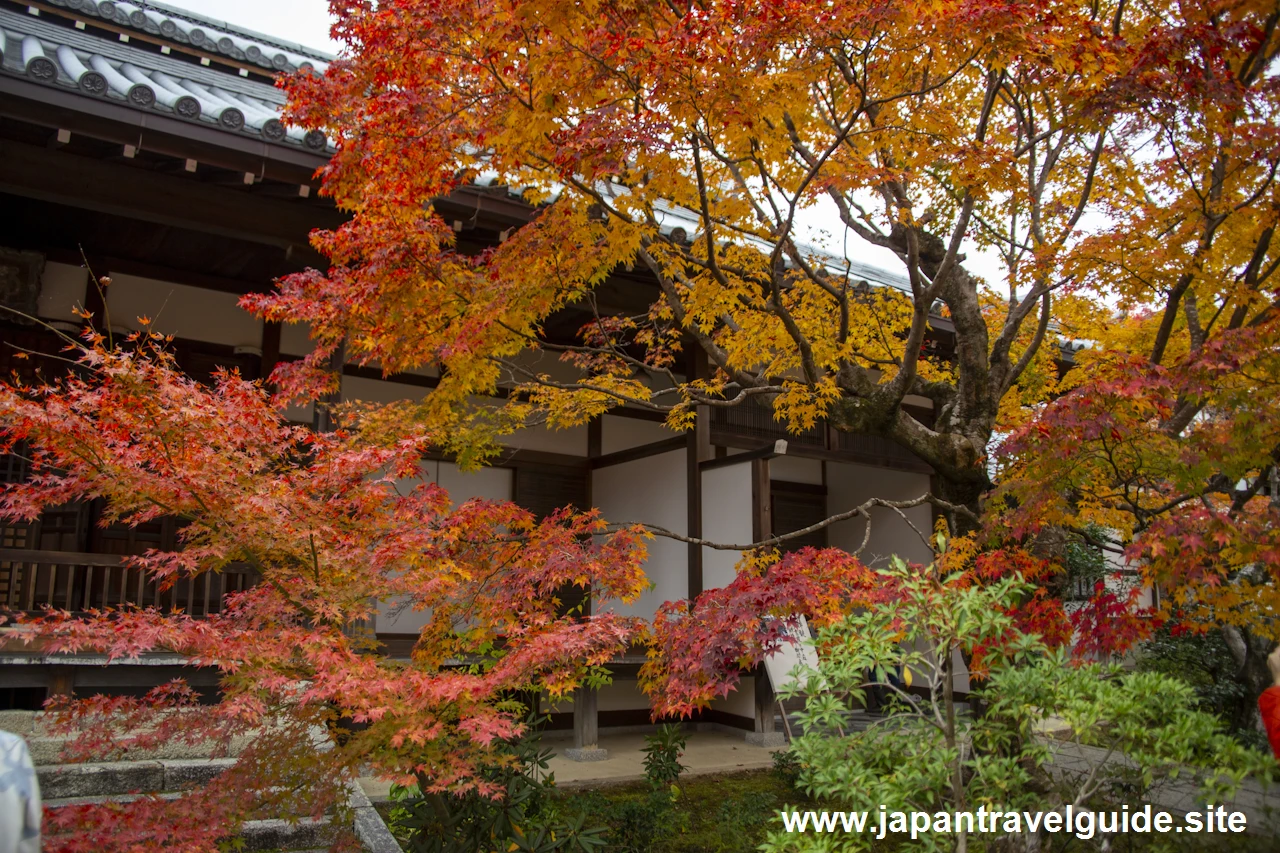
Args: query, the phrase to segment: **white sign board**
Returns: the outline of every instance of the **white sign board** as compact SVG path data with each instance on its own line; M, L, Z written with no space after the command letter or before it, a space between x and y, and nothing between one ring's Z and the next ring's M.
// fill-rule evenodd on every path
M768 677L775 690L794 681L793 671L798 667L817 669L818 663L811 643L812 635L804 615L800 616L795 623L784 629L784 633L792 638L792 641L783 641L778 650L765 659L764 663Z

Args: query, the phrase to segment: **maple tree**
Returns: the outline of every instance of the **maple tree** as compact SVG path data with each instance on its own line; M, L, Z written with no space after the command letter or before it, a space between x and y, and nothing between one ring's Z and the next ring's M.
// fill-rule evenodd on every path
M32 477L0 491L0 519L19 524L67 501L103 498L108 520L134 525L167 516L184 522L175 550L154 549L126 562L164 586L243 563L261 578L248 592L228 596L224 610L205 617L130 606L83 614L54 611L22 621L16 630L54 653L92 649L116 660L152 651L173 651L220 672L220 701L202 709L194 692L179 683L155 689L144 700L96 695L62 709L60 726L72 735L71 755L113 755L174 740L228 746L237 735L254 735L232 770L174 802L158 798L57 809L49 815L50 850L129 850L144 840L181 850L211 851L246 818L274 808L274 814L320 814L342 802L359 766L431 791L500 793L485 772L514 759L503 743L521 732L526 714L516 692L537 689L555 697L600 674L598 667L627 647L638 621L611 613L565 612L558 595L566 585L589 586L601 600L632 600L644 589L642 533L630 528L606 534L596 514L562 511L540 521L512 503L471 500L454 507L443 489L422 479L423 432L378 447L343 431L319 434L286 423L261 386L223 372L209 388L181 375L157 334L137 334L117 349L87 331L71 375L42 385L0 384L0 434L5 452L20 446L32 462ZM382 602L429 614L408 662L383 656L364 624ZM326 727L355 724L342 738L328 738ZM198 827L179 817L200 812Z
M1089 346L1074 352L1078 367L1065 377L1061 396L1016 429L1005 445L1001 490L1015 534L1056 524L1081 531L1106 530L1101 545L1129 559L1146 583L1165 592L1165 606L1185 632L1221 631L1251 698L1271 682L1264 660L1280 636L1274 609L1280 601L1280 431L1274 419L1280 346L1280 293L1274 273L1280 261L1273 239L1280 205L1274 178L1280 161L1276 79L1266 71L1276 57L1278 9L1268 4L1207 4L1203 14L1157 30L1115 95L1142 107L1125 113L1115 132L1145 145L1144 151L1108 168L1100 191L1109 222L1081 242L1074 261L1083 284L1107 295L1118 309L1088 326Z
M474 4L334 2L335 34L348 50L323 76L289 80L290 117L339 141L323 190L354 215L345 227L315 236L334 267L287 278L277 292L245 301L268 319L308 321L318 349L278 375L285 393L312 394L336 381L325 370L335 353L391 371L429 364L442 367L440 386L422 402L399 407L400 419L437 426L462 459L482 458L498 438L536 419L554 427L578 425L618 404L663 412L670 427L688 428L698 408L765 404L792 431L824 421L840 431L891 438L935 470L929 498L960 534L999 516L996 540L1022 542L1050 525L1085 537L1093 524L1111 532L1106 547L1125 547L1201 627L1226 625L1245 669L1262 673L1257 651L1274 630L1276 509L1267 496L1279 446L1273 422L1276 329L1277 79L1267 73L1279 45L1275 3L1235 0L1189 3L806 0L727 2L500 0ZM477 180L520 189L537 214L481 255L464 254L431 202ZM633 267L649 276L639 302L621 304L603 285ZM820 251L805 244L801 221L824 213L839 238ZM575 337L549 333L548 318L575 306L589 317ZM999 258L1002 282L983 282L965 254L977 250ZM991 505L993 438L1013 432L1001 450L1001 500ZM895 259L897 276L865 283L869 258ZM538 368L527 352L555 357L576 374ZM513 391L504 403L475 405L502 387Z
M950 2L888 5L857 1L839 3L500 2L452 7L430 2L334 3L335 34L350 51L323 76L291 79L291 117L339 139L323 190L355 214L347 226L315 237L334 268L290 277L276 294L251 297L245 303L269 318L308 322L320 347L280 377L287 390L314 389L339 345L349 357L391 371L438 362L444 378L417 413L427 422L449 425L453 443L483 442L539 413L554 427L577 424L619 403L664 412L673 427L687 427L697 406L731 406L766 399L778 419L797 430L824 418L839 430L885 435L912 451L937 471L939 496L974 513L991 482L983 462L1003 401L1030 370L1042 386L1058 353L1045 343L1054 295L1080 280L1068 263L1103 170L1119 164L1136 149L1112 128L1121 85L1162 23L1156 14L1098 4ZM453 251L454 233L430 204L480 176L514 187L545 208L501 244L476 258ZM591 299L608 275L635 264L653 276L646 303L630 314ZM1008 298L992 297L965 266L962 242L1004 250L1009 269ZM817 252L803 243L797 221L822 204L847 231L845 258ZM868 288L854 266L869 243L901 261L900 287ZM557 308L588 303L596 315L574 340L552 340L541 325ZM549 352L579 371L574 381L557 380L516 359L530 348ZM501 382L523 388L499 414L464 405L472 396L491 394ZM933 403L933 423L904 407L911 396ZM706 357L705 376L679 362L690 349Z
M348 51L322 75L289 79L290 117L338 141L323 189L354 216L314 241L334 265L287 278L277 292L244 299L263 318L308 323L317 349L273 375L281 396L311 399L334 388L332 365L345 357L392 372L438 365L439 385L420 402L347 409L341 431L318 435L284 426L261 389L224 375L212 392L178 376L145 336L121 353L92 342L81 352L86 375L44 388L0 387L6 442L25 439L37 459L37 477L5 491L0 511L18 520L75 497L106 497L117 519L184 518L183 549L133 559L166 580L245 561L265 581L207 621L144 610L42 620L36 628L60 649L99 648L117 656L165 646L222 667L227 694L204 733L263 727L295 734L336 714L370 726L316 760L341 780L357 760L433 788L483 787L481 769L520 725L507 691L531 685L570 690L636 635L635 623L603 613L584 620L559 615L554 593L563 583L589 584L596 599L632 598L643 586L639 529L610 533L592 513L565 513L539 523L513 505L471 502L455 508L430 484L398 492L428 443L474 463L528 422L572 427L621 404L664 413L672 428L688 428L698 408L765 405L792 431L816 425L892 439L934 468L933 502L976 550L984 521L1006 549L966 557L974 586L1039 569L1023 545L1044 528L1111 531L1200 628L1226 626L1247 668L1271 631L1277 566L1276 407L1276 86L1277 8L1255 0L1186 3L808 0L730 2L334 0L335 32ZM779 641L779 619L801 610L833 620L852 603L892 599L895 589L848 554L751 555L733 585L660 612L646 680L660 710L683 712L720 694ZM481 178L520 188L537 213L485 253L465 255L431 202ZM403 597L433 615L409 665L380 659L344 628L372 613L371 600ZM134 741L191 730L190 695L171 687L143 703L96 699L75 714L128 713ZM253 785L229 780L202 804L223 829L251 810ZM1035 596L1006 616L1065 643L1061 607ZM799 223L824 210L843 233L842 253L807 246ZM1003 288L981 281L965 254L977 247L1001 258ZM639 303L616 304L602 285L637 266ZM899 276L865 283L868 245L898 263ZM590 317L575 337L551 334L549 320L568 307ZM1101 626L1120 606L1103 592L1075 627ZM145 800L131 814L160 832L166 805ZM1129 625L1120 637L1088 636L1107 654L1135 639ZM531 350L557 358L574 378L533 366ZM996 500L990 449L1003 432Z

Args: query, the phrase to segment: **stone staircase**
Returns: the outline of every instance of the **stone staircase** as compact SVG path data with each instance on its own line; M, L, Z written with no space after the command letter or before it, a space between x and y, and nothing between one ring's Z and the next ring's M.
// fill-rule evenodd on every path
M0 729L20 735L27 741L37 772L44 804L49 809L103 802L129 802L145 792L175 799L182 791L205 784L235 764L236 758L211 758L190 745L170 745L123 761L72 763L59 763L64 739L51 735L42 725L42 713L5 711L0 712ZM245 853L260 851L327 851L343 829L331 815L319 820L307 818L289 820L281 818L245 822L237 839ZM354 784L349 788L347 805L353 818L350 826L366 853L404 853L363 790ZM233 744L233 752L245 744Z

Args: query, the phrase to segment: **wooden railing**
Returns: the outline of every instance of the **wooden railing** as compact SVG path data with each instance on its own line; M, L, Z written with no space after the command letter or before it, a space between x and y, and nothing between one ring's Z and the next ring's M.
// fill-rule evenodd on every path
M257 581L256 573L244 566L230 566L218 572L207 572L196 578L179 578L167 589L161 589L148 574L124 564L124 557L114 555L26 549L0 548L0 610L36 612L49 607L72 611L101 610L125 605L154 606L164 610L177 610L202 618L222 611L226 595L246 590Z

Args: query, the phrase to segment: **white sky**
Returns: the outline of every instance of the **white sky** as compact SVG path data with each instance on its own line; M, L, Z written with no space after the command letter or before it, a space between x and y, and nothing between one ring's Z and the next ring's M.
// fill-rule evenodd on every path
M168 5L231 24L331 53L338 52L338 45L329 38L330 21L328 11L328 0L164 0Z

